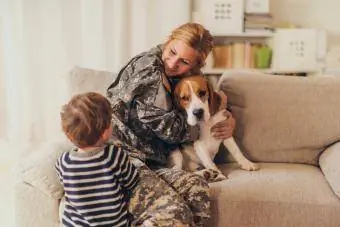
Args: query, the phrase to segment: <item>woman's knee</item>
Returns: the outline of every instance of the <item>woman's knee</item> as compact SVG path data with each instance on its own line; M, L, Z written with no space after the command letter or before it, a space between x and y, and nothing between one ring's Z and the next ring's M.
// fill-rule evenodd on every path
M181 183L183 187L183 188L187 188L188 191L200 193L200 194L203 193L209 196L209 186L207 182L203 177L193 173L187 173L185 176L185 177Z
M189 182L193 185L198 185L202 187L203 188L204 188L208 189L209 187L208 182L201 176L194 173L189 173Z
M210 201L209 186L205 179L202 177L193 173L187 173L182 181L181 186L178 191L189 206L194 217L194 221L197 226L202 226L210 217Z
M178 198L179 199L173 198L174 200L170 201L166 201L168 202L164 207L160 207L160 208L159 212L156 212L156 219L160 222L164 221L170 223L172 223L172 226L179 223L188 224L192 224L194 220L194 217L192 211L182 199Z
M148 207L144 210L143 214L139 215L135 220L136 223L143 223L142 227L143 226L153 227L154 226L170 227L177 226L188 226L194 224L194 217L189 207L180 199L173 198L172 200L168 200L168 198L163 198L165 199L158 200L156 205Z
M167 183L147 168L140 168L140 181L130 200L129 206L129 210L136 219L136 223L142 223L146 220L146 223L157 223L157 226L174 226L175 222L186 224L189 224L193 222L193 215L191 210L180 195Z
M166 227L168 226L171 227L187 227L191 226L190 224L186 224L178 221L174 221L171 223L166 223L167 226L165 226L162 227ZM160 225L160 223L154 222L150 220L147 220L143 222L142 227L158 227L163 225Z
M175 188L175 190L181 194L181 192L186 191L190 189L195 189L209 192L209 186L207 182L203 177L191 172L188 172L183 170L163 169L162 169L157 171L158 176L160 177L173 187Z

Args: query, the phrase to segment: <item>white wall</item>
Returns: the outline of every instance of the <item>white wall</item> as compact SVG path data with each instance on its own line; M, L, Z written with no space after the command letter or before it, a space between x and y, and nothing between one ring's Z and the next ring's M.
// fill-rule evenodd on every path
M328 32L328 41L329 47L336 45L340 45L340 28L339 24L340 20L340 1L338 0L271 0L271 11L274 16L275 22L279 23L282 22L291 22L295 23L304 27L309 27L326 29Z
M58 140L60 134L59 113L61 104L66 102L68 97L67 86L67 74L76 65L89 68L106 70L117 72L130 57L140 52L145 51L164 40L172 28L190 20L190 0L56 0L0 0L0 16L1 20L0 31L0 62L0 103L0 140L5 136L7 140L16 141L19 137L22 143L40 142L50 140Z
M3 116L5 116L5 97L4 86L4 82L3 78L2 71L0 70L0 138L2 138L3 137L5 133L4 132L6 124L5 120ZM1 56L2 51L1 38L1 33L0 36L0 69L1 69L2 65L2 54ZM1 20L0 22L0 27L1 25ZM1 28L0 30L1 32Z

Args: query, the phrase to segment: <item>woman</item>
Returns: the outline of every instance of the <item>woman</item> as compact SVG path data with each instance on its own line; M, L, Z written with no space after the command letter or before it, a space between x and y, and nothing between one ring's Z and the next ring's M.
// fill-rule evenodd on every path
M184 76L200 72L200 68L204 66L205 59L213 48L213 38L207 29L197 23L187 23L174 29L167 42L132 58L122 69L115 80L108 89L108 97L111 101L114 111L114 133L123 143L132 147L130 154L135 164L141 169L141 179L139 187L132 197L130 208L131 213L137 217L136 224L148 223L152 226L178 226L185 224L200 226L210 217L210 205L207 183L200 177L194 174L182 171L165 168L168 154L182 143L193 141L198 138L198 126L192 127L187 124L185 115L175 108L172 101L172 90L177 80ZM225 121L214 126L211 131L217 139L224 139L231 136L236 122L231 116Z

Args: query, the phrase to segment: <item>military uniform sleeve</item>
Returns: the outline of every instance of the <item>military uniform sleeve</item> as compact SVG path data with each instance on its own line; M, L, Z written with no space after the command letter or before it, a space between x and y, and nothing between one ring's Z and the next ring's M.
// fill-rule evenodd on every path
M135 110L140 121L145 125L159 138L163 140L168 143L174 143L174 144L192 141L198 138L198 134L199 130L198 127L192 127L187 124L186 116L182 113L174 106L169 109L162 108L158 106L155 102L159 91L160 86L163 86L162 80L161 69L155 66L149 69L138 72L142 77L149 79L144 81L146 86L146 88L143 93L136 97L134 103L133 107Z
M125 104L134 115L132 118L133 120L136 116L140 122L159 138L168 143L172 143L176 144L197 139L198 135L198 127L192 127L187 124L184 114L182 114L174 107L167 109L159 107L155 103L159 90L160 86L163 86L162 79L163 66L160 58L151 54L146 54L140 57L137 57L132 60L119 72L117 80L108 88L108 96L111 102L115 103L119 100L123 101Z
M143 99L136 98L136 110L140 121L147 125L159 138L169 143L180 143L197 140L198 136L199 128L197 127L192 127L187 124L185 116L180 114L178 110L166 111L162 109L151 104L145 103Z

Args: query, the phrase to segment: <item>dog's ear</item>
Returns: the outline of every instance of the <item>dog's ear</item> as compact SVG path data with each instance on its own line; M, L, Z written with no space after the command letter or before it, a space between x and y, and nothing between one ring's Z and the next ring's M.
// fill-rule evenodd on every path
M173 104L174 104L176 109L180 110L184 110L183 109L180 104L180 95L179 95L181 83L179 82L178 82L174 89L173 96Z
M207 81L208 88L209 94L209 98L208 100L210 113L212 117L220 108L222 103L222 98L220 94L214 91L214 90L211 84Z

